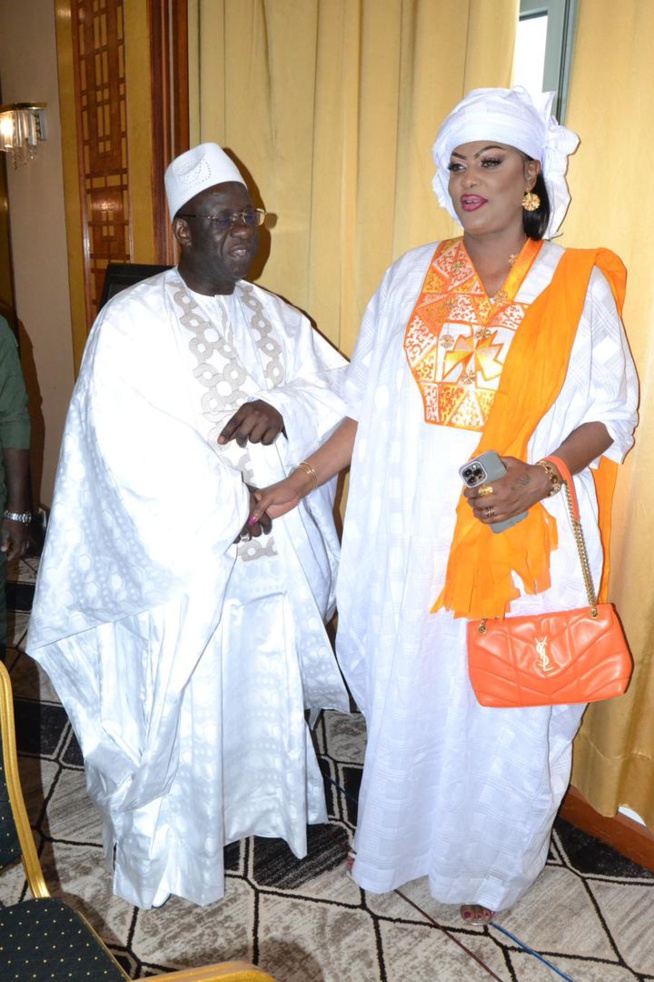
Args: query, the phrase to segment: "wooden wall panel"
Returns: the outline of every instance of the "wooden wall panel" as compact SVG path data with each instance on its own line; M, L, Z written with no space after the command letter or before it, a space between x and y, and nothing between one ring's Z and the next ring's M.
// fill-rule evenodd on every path
M84 246L85 286L87 322L91 323L97 313L107 265L111 262L126 262L131 260L127 121L127 100L125 70L125 44L123 0L71 0L71 20L76 80L76 91L79 173Z
M150 12L152 55L153 101L154 173L161 176L170 160L189 149L189 89L188 66L188 15L187 0L172 0L166 5L150 0ZM157 262L170 264L176 262L176 248L167 211L163 181L154 181Z
M97 312L107 264L117 262L158 263L174 262L175 255L163 193L163 170L172 157L188 147L188 74L186 0L56 0L58 61L60 73L68 243L75 360L78 369L88 332Z
M15 313L10 238L9 212L6 175L6 154L2 153L0 158L0 314L6 318L15 330Z

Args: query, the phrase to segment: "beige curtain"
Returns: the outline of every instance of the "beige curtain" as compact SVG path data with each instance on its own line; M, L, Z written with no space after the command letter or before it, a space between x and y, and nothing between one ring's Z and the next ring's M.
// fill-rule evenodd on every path
M364 306L388 264L410 246L453 233L454 227L431 193L431 146L440 120L466 91L480 85L508 85L519 0L189 0L191 143L212 139L231 149L251 175L265 207L279 216L260 282L302 307L346 354L351 352ZM573 201L565 226L564 245L606 245L621 254L630 272L625 319L643 387L638 443L620 477L615 510L612 595L620 610L638 665L629 693L620 700L590 708L576 745L573 782L600 812L609 815L627 804L654 826L654 680L651 669L654 640L654 594L649 577L654 553L654 524L649 517L651 476L654 472L654 422L650 362L654 361L653 317L654 295L650 270L654 231L650 205L649 149L653 142L650 111L654 96L651 43L654 32L654 3L641 0L580 0L568 122L583 138L569 170Z
M278 215L268 259L259 281L303 308L345 353L351 352L364 306L388 264L410 246L453 233L454 227L431 193L431 146L440 120L466 91L480 85L508 85L519 0L189 0L191 143L212 139L231 149L250 174L266 208ZM654 826L654 678L651 670L654 641L654 594L649 577L654 551L654 523L650 519L649 487L654 468L654 419L650 364L654 359L653 319L654 293L650 271L654 232L650 206L649 150L653 141L650 110L654 96L651 43L654 32L654 3L641 0L580 0L568 122L583 138L569 171L573 199L562 243L580 246L606 245L621 254L630 272L625 318L643 388L638 443L620 477L615 510L612 588L638 664L628 696L590 709L575 747L574 783L599 811L608 815L627 804Z
M351 353L364 307L389 263L408 248L453 233L455 226L439 207L431 190L431 147L440 121L467 90L476 86L509 85L519 0L189 0L191 144L211 139L230 149L250 174L266 208L277 215L269 257L259 281L310 313L321 330L347 354Z
M589 709L575 747L573 782L601 813L612 816L621 804L633 808L654 830L654 659L654 521L651 514L654 467L654 396L651 365L654 359L654 283L651 272L654 238L650 165L654 143L651 110L654 99L654 71L652 63L652 38L654 34L654 3L641 0L580 0L568 122L581 136L581 145L570 165L572 204L565 226L564 244L578 246L605 245L621 255L629 272L624 320L641 379L641 420L633 450L619 478L614 517L615 538L612 553L611 597L618 606L638 666L627 696Z

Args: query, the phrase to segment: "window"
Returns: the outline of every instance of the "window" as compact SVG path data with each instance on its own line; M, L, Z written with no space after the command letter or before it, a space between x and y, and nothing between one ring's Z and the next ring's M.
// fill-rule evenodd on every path
M513 83L522 85L530 92L556 91L556 95L553 107L554 116L562 123L566 114L577 8L577 0L520 0L520 11L513 70Z

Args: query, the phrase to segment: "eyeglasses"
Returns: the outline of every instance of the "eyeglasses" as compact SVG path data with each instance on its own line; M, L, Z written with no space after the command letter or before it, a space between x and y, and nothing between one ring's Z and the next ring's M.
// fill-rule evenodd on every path
M220 231L226 231L239 224L252 228L257 227L262 225L266 217L266 210L259 208L246 208L239 212L230 213L226 212L216 215L202 215L187 213L178 213L176 217L191 218L195 217L209 221L213 225Z

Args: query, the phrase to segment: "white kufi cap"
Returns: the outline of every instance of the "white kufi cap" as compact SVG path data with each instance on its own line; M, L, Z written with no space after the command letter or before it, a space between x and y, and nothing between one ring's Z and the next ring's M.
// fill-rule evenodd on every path
M520 86L509 89L489 88L473 90L460 102L442 124L432 151L433 159L437 170L432 184L439 202L458 223L458 220L448 189L450 156L453 150L466 143L489 139L511 146L539 161L550 201L551 210L550 221L545 234L549 237L556 233L571 201L565 176L568 157L578 147L579 139L576 133L559 124L550 112L555 93L551 92L533 96Z
M204 143L193 148L174 159L167 168L164 177L169 212L171 220L184 204L200 192L221 183L232 182L246 184L237 167L227 154L216 143Z

